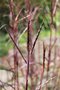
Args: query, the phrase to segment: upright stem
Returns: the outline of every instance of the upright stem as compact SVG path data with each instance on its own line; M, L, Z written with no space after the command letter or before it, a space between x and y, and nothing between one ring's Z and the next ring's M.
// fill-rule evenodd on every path
M29 62L33 62L34 60L34 54L32 53L31 55L31 52L33 44L32 43L33 38L32 34L33 36L33 32L32 19L31 21L32 17L32 14L31 16L32 11L31 10L30 1L29 0L25 0L25 2L27 10L28 13L26 14L31 15L27 18L28 20L28 33L27 31L28 35L28 38L27 36L28 41L27 45L28 53L28 60L27 71L27 75L28 77L29 69ZM33 71L34 73L33 64L32 66L31 64L30 69L31 75L30 73L31 81L31 90L34 90L34 82ZM26 82L27 86L26 84L26 90L27 90L28 86L27 82L28 83L27 77L28 78L27 76L26 78Z
M10 26L12 26L12 29L10 29L11 31L11 33L15 43L18 45L18 30L16 25L15 27L15 22L14 18L15 20L14 13L14 4L13 0L11 0L9 1L10 7ZM15 75L14 84L15 90L19 90L19 86L18 75L18 54L15 44L14 46L14 67Z
M29 67L30 55L30 48L29 41L30 43L29 38L30 40L29 32L29 26L30 22L28 22L28 26L27 39L27 45L28 55L27 59L28 58L27 64L27 68L26 81L26 90L28 90L28 81L29 71Z
M15 75L14 86L15 84L15 90L19 90L19 86L18 73L18 52L16 46L14 46L14 63ZM16 28L13 38L14 36L14 40L17 45L18 45L18 39L17 34L18 36L18 30Z
M42 82L44 73L45 65L45 57L46 49L43 41L43 66L41 74L40 85L40 86L39 90L42 90Z

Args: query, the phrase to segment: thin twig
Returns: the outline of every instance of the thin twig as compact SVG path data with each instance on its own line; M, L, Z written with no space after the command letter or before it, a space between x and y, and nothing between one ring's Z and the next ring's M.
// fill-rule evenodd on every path
M51 79L46 80L46 82L42 84L41 85L43 87L49 82L57 77L55 76L53 77L49 78ZM37 90L39 90L40 87L40 83L36 89Z
M20 22L24 20L29 17L30 17L30 14L28 14L28 15L20 19L19 22Z
M8 33L11 39L19 52L25 62L26 64L27 62L24 57L21 51L18 46L15 42L9 31L5 28L5 29Z
M27 40L27 44L28 56L27 68L26 79L26 90L28 90L28 81L29 71L29 67L30 55L30 43L29 45L30 39L29 30L29 26L30 22L28 22L28 31L27 35L28 33Z
M39 90L41 90L42 87L41 86L43 78L45 66L45 55L46 49L43 41L43 66L41 74L40 85L40 86Z
M44 23L43 22L39 30L38 31L37 35L33 44L32 50L31 51L31 55L32 55L35 45L39 36L42 29L42 27Z
M3 84L1 86L5 88L6 87L4 86L9 86L14 89L14 87L10 84L3 82L0 80L0 82ZM6 90L7 89L5 89L5 90Z

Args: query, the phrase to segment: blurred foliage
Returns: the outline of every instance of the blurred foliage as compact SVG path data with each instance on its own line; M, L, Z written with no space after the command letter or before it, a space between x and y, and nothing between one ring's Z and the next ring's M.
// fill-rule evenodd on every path
M49 36L50 30L49 23L50 25L51 17L50 18L51 11L50 13L51 9L51 0L30 0L32 10L34 7L34 10L37 5L39 7L39 11L38 11L33 22L33 27L36 33L42 23L44 23L41 34L41 37ZM9 25L9 0L0 0L0 27L5 24L7 24L8 27ZM5 55L3 54L7 54L9 48L10 47L5 45L7 42L7 38L9 41L9 37L6 38L7 34L5 30L5 28L2 28L0 31L0 56ZM15 16L16 16L19 10L22 9L22 13L20 17L18 18L20 19L25 16L26 16L26 7L24 3L26 2L23 0L14 0L14 10ZM20 21L18 25L18 29L20 33L20 35L23 31L23 29L24 31L27 25L26 24L27 20L23 20L25 21ZM59 26L60 24L60 13L58 10L55 18L54 16L54 23L58 24L56 25ZM26 34L22 36L22 38L19 37L19 43L25 43L26 41L26 37L27 35ZM36 20L35 21L36 18L38 19ZM36 17L38 16L38 18Z
M9 24L9 19L8 15L9 13L8 2L7 1L9 0L0 0L0 27L5 24L9 25L7 24ZM0 32L5 33L6 33L5 29L3 28L4 29L0 30Z
M10 42L9 44L8 40L9 42L9 36L7 35L3 35L5 34L0 33L0 57L1 57L8 54L8 51L11 47L12 43Z
M8 49L6 45L6 39L8 39L4 36L5 37L1 36L0 37L0 57L2 57L2 56L7 54L9 52L7 51Z

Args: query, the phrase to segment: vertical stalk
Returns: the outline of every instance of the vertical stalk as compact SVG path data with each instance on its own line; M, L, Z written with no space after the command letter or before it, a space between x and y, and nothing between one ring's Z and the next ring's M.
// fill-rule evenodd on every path
M14 63L15 75L15 79L14 83L15 87L15 90L19 90L19 86L18 73L18 52L16 46L14 46ZM18 45L18 38L17 34L18 36L18 31L16 27L15 29L14 33L15 31L13 38L14 36L14 40L17 45Z
M52 0L51 1L51 13L50 11L51 15L50 13L51 20L50 29L50 40L49 47L48 58L47 69L47 73L46 80L48 80L50 67L51 55L51 45L52 37L52 33L53 21L53 5L52 7L53 3L52 5ZM48 90L48 85L46 83L46 90Z
M31 15L27 18L28 20L28 33L27 31L28 35L28 38L27 36L28 41L27 45L28 53L28 58L27 71L27 75L25 76L28 76L29 72L29 62L33 62L34 60L34 54L33 53L31 54L32 47L33 43L32 45L33 35L32 37L33 33L33 29L32 22L31 17L32 19L31 12L32 14L31 10L30 1L29 0L25 0L25 3L28 13L26 14ZM31 81L31 90L34 90L34 80L33 73L34 69L33 68L33 64L32 66L31 64L30 69L31 75L30 73ZM28 77L26 77L26 90L27 90L28 86Z
M43 68L42 69L40 82L40 86L39 90L42 90L42 85L41 87L43 78L44 73L45 63L45 55L46 49L44 45L44 41L43 44Z
M31 23L32 22L28 21L28 25L27 38L27 44L28 56L27 71L26 80L26 90L27 90L28 86L28 81L29 69L29 62L33 62L34 58L33 53L31 56L32 43L32 34ZM34 88L32 87L33 83L32 85L33 80L32 75L33 77L32 73L33 75L33 66L32 64L30 68L31 76L31 88ZM32 90L33 89L31 89L31 90Z
M14 41L18 46L18 30L16 25L15 27L15 22L14 18L15 20L14 13L14 4L13 0L11 0L9 1L10 7L10 26L12 26L12 29L10 29L11 31L12 36L13 36ZM15 75L14 84L15 90L19 90L19 86L18 75L18 54L15 44L14 46L14 67Z
M26 90L28 90L28 82L29 70L29 64L30 58L29 59L30 55L30 54L29 41L29 23L28 21L28 26L27 39L27 44L28 56L27 68L26 81Z

